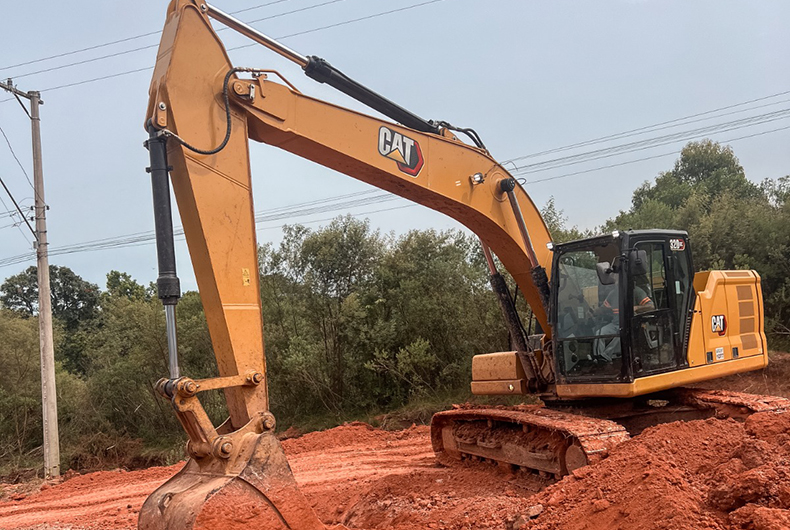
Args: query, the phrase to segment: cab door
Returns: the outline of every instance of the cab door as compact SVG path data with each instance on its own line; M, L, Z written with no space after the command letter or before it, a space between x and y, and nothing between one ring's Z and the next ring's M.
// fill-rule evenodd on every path
M644 273L632 273L629 277L626 302L622 304L625 310L632 315L630 329L631 353L636 377L677 369L679 367L678 342L679 335L673 298L668 270L668 240L638 241L633 247L640 255L644 251L642 267Z

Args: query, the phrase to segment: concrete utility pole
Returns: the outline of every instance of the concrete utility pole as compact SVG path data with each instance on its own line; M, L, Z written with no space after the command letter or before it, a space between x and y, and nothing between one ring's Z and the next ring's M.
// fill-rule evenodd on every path
M52 321L46 216L47 206L45 202L40 127L39 107L43 102L38 91L23 92L15 88L9 79L7 84L0 83L0 87L30 101L30 116L31 122L35 204L34 208L35 216L37 271L41 373L44 447L44 473L46 478L56 477L60 475L60 461L55 374L54 347Z

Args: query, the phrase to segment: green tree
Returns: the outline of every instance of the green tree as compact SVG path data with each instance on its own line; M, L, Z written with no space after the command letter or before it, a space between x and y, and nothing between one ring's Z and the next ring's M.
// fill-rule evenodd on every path
M727 269L754 269L761 275L766 318L766 328L772 336L772 344L780 344L787 338L785 323L790 316L790 239L790 176L775 180L767 179L758 185L748 180L743 169L731 148L706 140L687 144L682 151L672 170L660 174L653 183L646 182L634 192L630 209L605 223L603 230L651 228L680 229L689 231L694 262L696 270Z
M52 308L53 317L58 319L69 329L73 329L83 320L93 318L96 314L99 303L99 290L98 286L84 280L67 267L50 265L50 277ZM31 316L37 314L38 303L37 267L32 266L21 273L7 278L0 288L0 302L7 308Z
M0 311L0 335L3 339L3 346L0 350L0 364L3 368L0 372L0 452L3 456L1 469L7 471L6 466L17 467L31 465L33 459L38 462L41 454L35 451L42 443L41 394L39 360L38 324L35 318L24 318L17 313L5 309ZM61 440L66 450L63 455L67 459L68 449L86 432L94 420L84 381L66 372L60 364L56 362L56 384L58 391L58 411Z
M112 270L106 276L106 293L111 296L122 297L133 299L143 299L150 298L152 294L146 288L131 277L128 273Z

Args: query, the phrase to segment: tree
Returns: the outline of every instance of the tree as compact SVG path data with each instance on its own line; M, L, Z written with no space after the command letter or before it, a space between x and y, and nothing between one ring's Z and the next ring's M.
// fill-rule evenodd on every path
M772 344L781 344L790 334L790 330L783 327L790 316L790 204L790 176L775 180L767 179L758 186L747 179L744 170L731 148L706 140L686 144L672 170L659 174L654 183L646 182L634 192L630 209L605 223L603 230L651 228L680 229L689 231L694 262L696 270L737 269L755 269L761 275L765 306L766 328L772 335Z
M99 290L98 286L84 280L67 267L50 265L50 276L52 309L53 317L60 320L67 329L75 329L80 321L95 317L99 302ZM4 307L21 313L28 316L37 315L38 304L37 267L32 266L21 273L10 277L0 286L0 301Z
M106 293L111 296L125 297L131 299L150 299L152 295L146 288L131 277L128 273L112 270L106 276Z
M762 188L747 179L744 170L731 148L709 140L688 143L682 150L672 170L660 173L654 182L645 182L633 192L631 209L604 223L603 230L639 228L690 229L699 224L701 218L709 213L717 200L724 196L736 197L746 201L760 201L766 198Z
M0 350L0 445L0 452L4 457L1 469L7 465L24 466L30 464L31 452L42 443L41 395L38 338L38 324L34 318L23 318L19 313L4 309L0 311L0 336L3 340L3 346ZM60 364L56 362L56 377L58 392L58 410L61 441L67 444L73 443L85 429L86 424L95 418L90 417L90 409L84 381L64 371ZM40 456L35 454L35 459L39 460Z

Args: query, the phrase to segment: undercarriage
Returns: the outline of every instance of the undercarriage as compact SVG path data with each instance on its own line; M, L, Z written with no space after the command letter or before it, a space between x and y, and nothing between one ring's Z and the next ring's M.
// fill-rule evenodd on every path
M687 421L712 417L744 420L753 413L770 411L779 412L790 410L790 399L717 390L701 390L689 388L678 388L670 391L644 396L631 400L547 401L542 405L524 405L513 407L488 407L465 405L435 414L431 426L432 445L440 464L451 465L465 459L490 462L507 471L535 473L547 478L559 478L579 468L605 458L613 448L637 435L650 426L677 421Z

